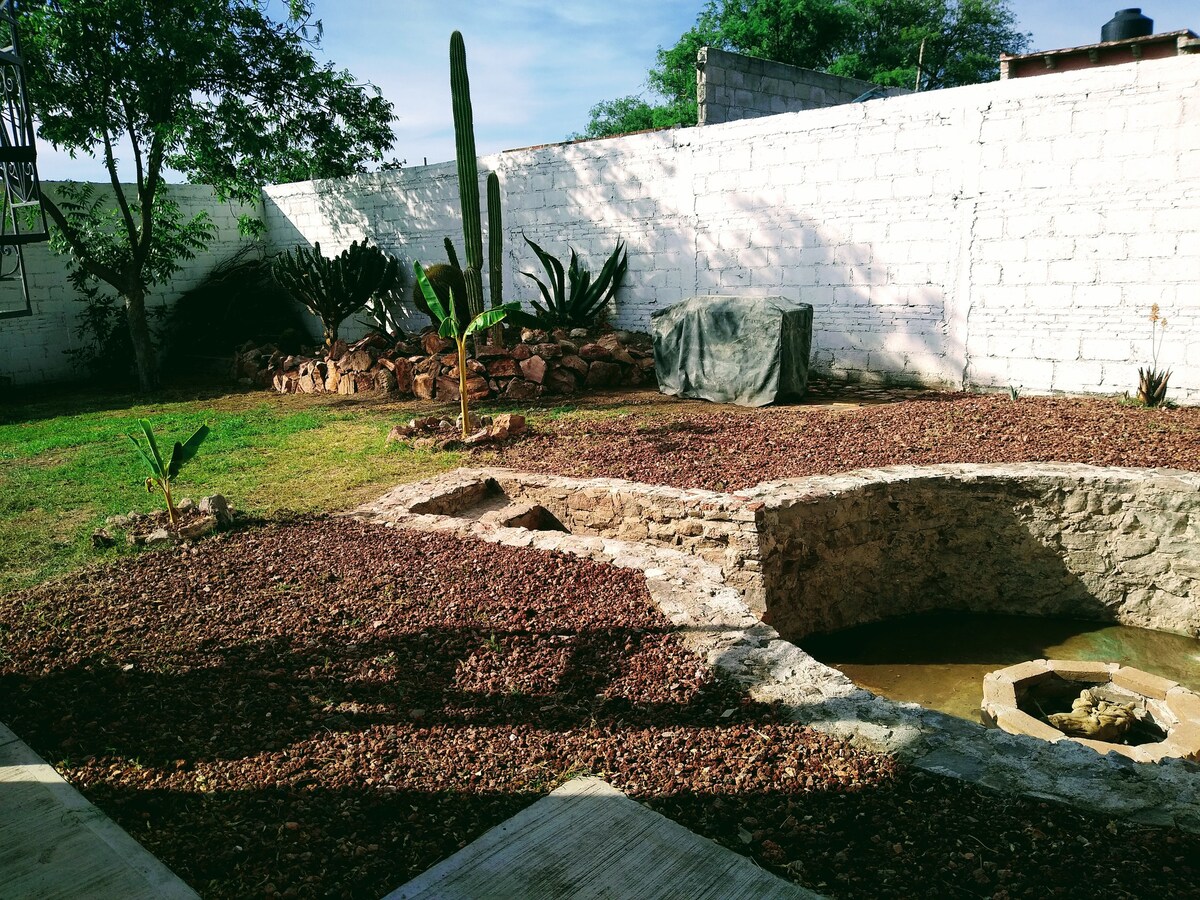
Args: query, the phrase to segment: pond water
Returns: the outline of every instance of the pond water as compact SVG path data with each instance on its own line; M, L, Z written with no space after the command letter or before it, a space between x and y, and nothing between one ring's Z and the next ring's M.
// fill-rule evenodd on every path
M1026 660L1047 658L1117 662L1171 679L1200 692L1200 640L1177 634L1070 619L993 615L939 613L876 622L802 640L800 645L816 659L839 670L863 687L889 699L912 702L978 723L984 674Z

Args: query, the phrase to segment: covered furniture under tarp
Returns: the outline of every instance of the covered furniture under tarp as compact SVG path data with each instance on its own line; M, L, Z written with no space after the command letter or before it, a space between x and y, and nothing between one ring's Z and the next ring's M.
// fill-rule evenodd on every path
M802 397L807 387L813 316L813 306L776 297L696 296L652 315L655 367L660 390L665 394L749 406L761 406Z

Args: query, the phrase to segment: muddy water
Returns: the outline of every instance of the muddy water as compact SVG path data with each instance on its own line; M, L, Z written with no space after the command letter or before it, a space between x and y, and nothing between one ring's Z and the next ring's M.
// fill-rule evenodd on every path
M1050 658L1120 662L1173 680L1200 692L1200 640L1170 633L1069 619L1050 619L996 615L934 614L873 623L803 640L801 646L820 661L840 670L861 686L890 699L912 702L977 722L985 673L1029 659Z

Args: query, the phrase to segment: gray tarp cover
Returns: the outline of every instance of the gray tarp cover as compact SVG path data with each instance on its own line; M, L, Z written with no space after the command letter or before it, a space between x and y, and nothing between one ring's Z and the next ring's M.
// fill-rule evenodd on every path
M665 394L752 406L763 406L777 401L804 396L807 386L813 310L811 305L793 302L781 297L696 296L652 315L655 367L660 389Z

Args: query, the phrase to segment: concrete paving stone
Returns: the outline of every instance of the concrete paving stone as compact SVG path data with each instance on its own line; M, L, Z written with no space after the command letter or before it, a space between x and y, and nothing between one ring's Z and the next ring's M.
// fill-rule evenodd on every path
M69 785L58 773L4 726L0 725L0 876L0 896L5 900L183 900L199 897L186 884Z
M480 900L521 897L525 900L560 900L564 898L687 898L765 900L792 898L814 900L820 896L761 869L749 860L636 803L597 777L574 779L390 894L384 900Z

